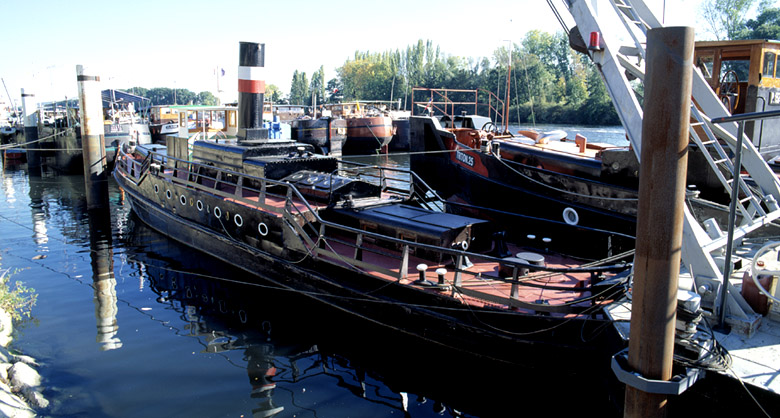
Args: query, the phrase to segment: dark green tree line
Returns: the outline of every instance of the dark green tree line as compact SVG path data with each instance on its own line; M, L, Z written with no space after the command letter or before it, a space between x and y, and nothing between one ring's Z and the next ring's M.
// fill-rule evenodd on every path
M198 93L193 92L187 89L153 88L149 89L141 87L135 87L125 90L126 92L150 99L152 105L168 105L179 104L208 105L218 105L218 100L210 91L205 91Z
M402 107L410 110L412 87L420 87L473 90L477 89L492 92L503 100L507 97L507 77L509 73L509 118L511 123L526 122L613 124L619 122L599 75L588 58L571 50L565 33L552 34L531 30L520 43L497 48L490 58L466 58L447 55L431 42L422 40L403 49L378 53L358 51L337 70L337 77L327 82L325 96L328 101L377 100L402 100Z

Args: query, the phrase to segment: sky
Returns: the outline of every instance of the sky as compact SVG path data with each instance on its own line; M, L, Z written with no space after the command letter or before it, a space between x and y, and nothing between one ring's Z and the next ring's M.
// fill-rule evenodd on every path
M446 55L469 57L490 57L495 49L513 42L519 44L528 30L539 30L554 33L562 30L546 0L456 0L440 1L400 0L377 2L349 0L313 1L287 0L156 1L140 0L113 2L102 0L1 0L0 5L3 43L0 52L1 102L8 102L8 96L19 102L22 87L40 103L77 96L76 65L84 65L88 75L100 76L101 88L162 87L217 92L216 68L225 69L225 76L219 80L220 98L224 101L236 100L239 41L265 43L265 82L276 85L287 94L294 70L306 72L308 77L323 64L327 81L335 77L337 68L358 51L381 52L405 48L420 39L431 40ZM698 32L703 25L698 8L702 0L645 0L659 18L666 2L665 24L694 26ZM573 22L561 0L551 0L571 27Z

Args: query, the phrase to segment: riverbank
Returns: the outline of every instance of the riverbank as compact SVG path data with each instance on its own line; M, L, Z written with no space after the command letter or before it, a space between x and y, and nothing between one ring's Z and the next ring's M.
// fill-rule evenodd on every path
M9 290L7 281L8 270L0 272L0 325L0 416L17 418L38 416L36 412L47 409L49 402L42 395L41 377L36 370L39 366L36 360L31 357L14 353L8 348L12 340L14 315L20 304L29 307L28 301L23 295L30 290L17 285L16 290Z
M36 411L45 410L50 403L42 395L41 377L36 370L39 366L36 360L29 356L14 354L7 348L12 340L13 324L11 315L4 310L0 310L0 416L7 417L34 417L38 415Z

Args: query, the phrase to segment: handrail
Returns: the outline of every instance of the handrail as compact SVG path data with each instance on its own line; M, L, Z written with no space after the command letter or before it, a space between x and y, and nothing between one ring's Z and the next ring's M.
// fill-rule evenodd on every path
M780 117L780 110L771 110L769 111L755 112L745 113L734 115L715 118L711 120L712 123L717 124L732 122L752 121L753 120L770 118L775 117Z
M745 122L760 119L775 117L780 117L780 110L770 110L772 111L754 112L722 117L716 118L711 120L712 124L717 124L733 122L738 122L737 141L735 152L735 159L732 176L733 179L740 179L742 166L742 152ZM738 187L732 187L731 199L729 209L727 232L727 241L724 265L723 280L723 284L722 289L727 289L729 284L729 279L732 273L731 256L732 258L735 223L736 208L739 201L739 191ZM721 324L725 324L727 291L723 290L720 294L720 306L719 319ZM763 288L759 283L759 288Z

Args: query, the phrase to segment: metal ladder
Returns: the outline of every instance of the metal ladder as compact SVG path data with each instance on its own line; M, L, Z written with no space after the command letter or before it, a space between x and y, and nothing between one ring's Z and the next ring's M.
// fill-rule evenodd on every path
M641 137L643 112L627 74L643 81L647 30L663 26L642 0L565 0L581 34L600 33L602 41L600 47L588 52L600 71L610 96L637 156L641 163ZM689 130L692 142L699 147L726 191L730 193L735 186L740 191L738 209L743 221L734 230L734 240L780 217L780 211L772 201L780 201L780 182L749 140L745 138L742 142L742 160L738 172L745 170L756 185L750 188L741 175L733 176L735 165L732 159L736 152L737 124L733 123L725 125L715 125L710 122L714 118L728 116L728 112L698 70L694 68L692 90L691 114L693 122ZM685 211L682 262L699 277L722 283L723 273L714 261L713 251L726 247L727 239L723 234L708 234L686 205ZM729 302L730 309L735 304Z

